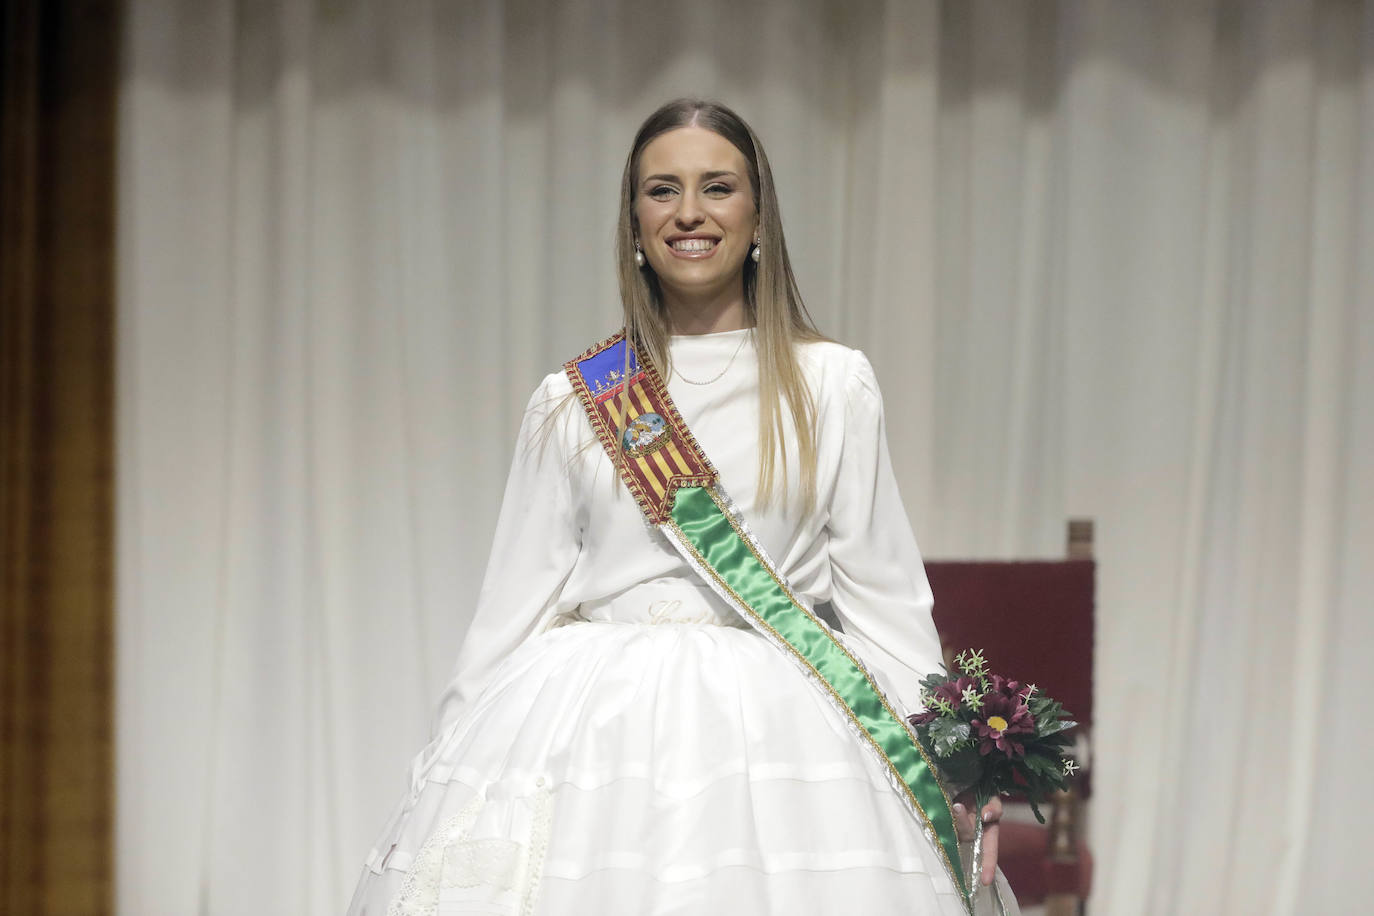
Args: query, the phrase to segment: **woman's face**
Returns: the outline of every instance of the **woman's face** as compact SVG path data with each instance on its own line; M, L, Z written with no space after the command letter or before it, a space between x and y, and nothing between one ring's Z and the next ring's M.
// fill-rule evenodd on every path
M641 153L633 206L638 226L638 241L665 294L670 299L714 297L743 289L743 266L753 244L757 223L754 195L744 155L721 135L700 127L690 126L670 130L651 141Z

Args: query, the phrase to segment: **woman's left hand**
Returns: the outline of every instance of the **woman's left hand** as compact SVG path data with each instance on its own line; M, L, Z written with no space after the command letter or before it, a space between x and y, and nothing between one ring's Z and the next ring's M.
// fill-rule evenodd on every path
M983 808L981 813L984 826L982 864L980 883L985 886L993 884L998 858L999 824L1003 811L1001 797L995 796ZM971 810L977 802L970 793L965 793L957 797L953 809L957 832L960 842L971 842L974 838L975 824Z

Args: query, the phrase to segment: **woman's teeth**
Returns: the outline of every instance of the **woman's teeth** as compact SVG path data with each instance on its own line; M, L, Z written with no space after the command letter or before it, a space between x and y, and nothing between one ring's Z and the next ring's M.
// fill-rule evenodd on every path
M683 251L707 251L712 249L716 245L716 240L706 239L682 239L671 242L671 246L676 250Z

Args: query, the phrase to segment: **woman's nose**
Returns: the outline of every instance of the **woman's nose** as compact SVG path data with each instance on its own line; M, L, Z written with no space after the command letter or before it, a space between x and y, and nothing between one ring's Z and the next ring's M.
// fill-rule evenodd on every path
M679 225L685 228L692 228L704 221L704 214L701 209L695 192L688 191L679 198L679 205L676 215L676 220Z

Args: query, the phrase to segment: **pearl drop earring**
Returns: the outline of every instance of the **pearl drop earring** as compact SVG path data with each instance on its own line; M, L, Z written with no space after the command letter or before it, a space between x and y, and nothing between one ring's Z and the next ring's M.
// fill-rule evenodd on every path
M642 269L645 265L646 261L642 250L637 244L635 248L634 260L637 267Z
M751 254L752 259L756 264L760 261L761 255L761 245L758 239L755 239L753 250Z

